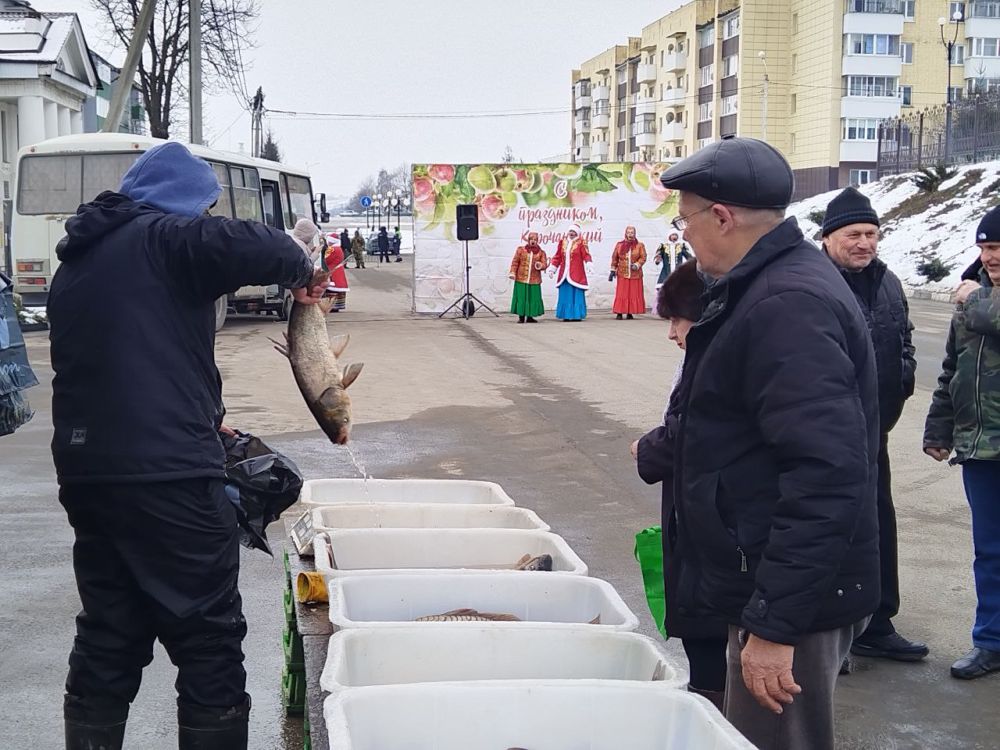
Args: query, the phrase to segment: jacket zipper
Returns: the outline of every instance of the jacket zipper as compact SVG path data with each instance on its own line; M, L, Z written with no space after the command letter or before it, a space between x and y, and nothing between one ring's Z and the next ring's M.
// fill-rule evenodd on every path
M741 558L741 562L740 573L747 573L748 571L747 559L745 554L741 546L737 546L737 550L739 551Z
M977 356L977 361L975 385L975 397L977 421L977 431L972 444L972 449L969 456L970 460L974 458L981 438L984 430L982 420L980 378L981 380L981 367L983 351L985 340L985 336L980 336L980 341L979 350Z

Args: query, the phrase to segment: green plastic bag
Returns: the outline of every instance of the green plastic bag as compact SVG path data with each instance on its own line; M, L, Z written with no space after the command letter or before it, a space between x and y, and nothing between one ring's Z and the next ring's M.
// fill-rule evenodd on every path
M647 602L654 621L660 633L665 639L669 638L665 626L665 600L662 547L662 526L656 525L636 533L634 555L640 566Z

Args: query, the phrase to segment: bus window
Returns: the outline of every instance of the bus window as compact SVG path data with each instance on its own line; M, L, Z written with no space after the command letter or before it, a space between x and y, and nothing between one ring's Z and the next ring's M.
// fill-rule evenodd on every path
M286 207L286 226L294 227L296 221L301 218L306 218L312 221L316 221L312 208L312 196L310 183L308 178L282 174L281 178L288 197L288 203Z
M264 222L269 226L279 229L283 229L282 222L282 213L280 205L278 183L268 180L262 180L262 188L264 212Z
M230 172L232 179L236 218L263 221L259 178L255 169L230 166Z
M81 201L82 160L79 155L28 156L22 159L19 167L18 196L17 206L18 212L24 215L60 214L74 214Z
M92 201L97 195L106 190L117 191L125 174L140 155L137 151L118 154L105 154L83 155L83 187L82 202Z
M215 206L210 211L211 216L220 216L228 218L233 218L233 212L232 197L230 191L230 182L226 165L212 162L210 162L218 180L222 190Z

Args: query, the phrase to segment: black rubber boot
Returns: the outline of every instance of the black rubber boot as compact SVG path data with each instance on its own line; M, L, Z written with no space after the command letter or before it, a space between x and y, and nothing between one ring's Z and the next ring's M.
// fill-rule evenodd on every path
M129 705L105 699L94 699L86 700L77 696L64 695L65 750L122 750Z
M244 702L238 705L226 708L201 706L178 702L178 750L247 750L248 740L248 723L250 708L250 697L246 696Z
M525 317L523 316L519 316L517 321L519 324L523 324L525 321Z

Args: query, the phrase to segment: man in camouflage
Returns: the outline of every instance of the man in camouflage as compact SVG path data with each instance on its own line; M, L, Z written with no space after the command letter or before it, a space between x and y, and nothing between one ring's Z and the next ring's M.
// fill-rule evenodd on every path
M973 649L951 666L951 676L961 679L971 679L1000 670L1000 207L995 207L984 216L977 229L976 240L981 252L980 258L965 274L956 294L957 308L952 320L938 387L934 394L925 427L924 452L939 461L945 461L955 451L951 462L962 465L964 487L971 509L975 552L974 571L978 603L975 624L972 631Z

